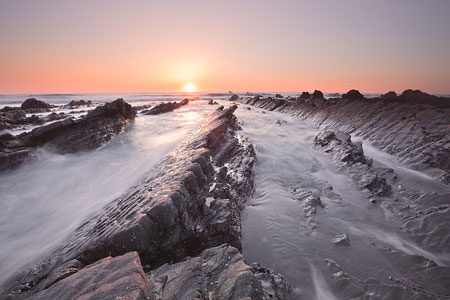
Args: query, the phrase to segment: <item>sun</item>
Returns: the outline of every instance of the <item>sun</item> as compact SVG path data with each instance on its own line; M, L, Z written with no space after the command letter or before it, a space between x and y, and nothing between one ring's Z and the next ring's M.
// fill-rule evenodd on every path
M189 82L184 85L183 92L190 93L192 93L197 92L197 88L196 87L192 82Z

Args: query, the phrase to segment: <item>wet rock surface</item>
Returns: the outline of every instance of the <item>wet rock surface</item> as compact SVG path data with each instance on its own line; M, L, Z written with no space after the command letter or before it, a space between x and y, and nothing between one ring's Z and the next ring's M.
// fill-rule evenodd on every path
M448 233L448 229L450 225L450 194L436 195L438 194L422 194L424 195L417 196L411 195L410 197L411 201L400 208L401 212L400 215L404 223L403 228L414 240L423 245L428 249L432 251L437 251L446 253L450 253L450 236Z
M216 247L210 248L202 252L200 256L194 257L175 264L166 264L153 271L147 273L152 292L152 299L276 299L293 299L292 290L283 277L273 271L254 264L250 266L246 264L243 257L237 249L227 245L223 245Z
M59 295L66 287L58 282L70 282L71 278L97 262L109 256L120 256L133 251L138 252L145 271L149 274L153 294L158 300L158 286L162 290L167 289L164 282L179 268L198 268L197 260L211 265L211 271L231 277L223 282L230 286L216 287L210 291L220 294L226 291L232 291L236 297L249 294L255 299L267 299L266 294L278 295L286 300L291 290L281 276L262 268L251 269L243 261L239 253L241 228L240 221L240 212L247 198L253 192L253 179L252 168L255 161L255 153L252 145L236 133L239 127L233 113L237 106L226 109L220 107L188 141L170 154L121 197L114 201L95 217L83 224L64 242L38 263L10 280L1 298L16 299L24 298L43 290ZM189 282L207 283L206 279L198 279L195 272L178 279L181 286L169 289L175 294L195 292L181 288ZM173 265L188 256L195 257ZM60 281L65 274L77 272ZM224 244L228 244L215 249L203 250ZM222 255L230 255L230 259L224 259ZM104 274L105 279L115 274ZM110 112L109 108L104 108L104 112ZM90 117L97 116L95 110Z
M0 151L0 170L2 170L13 167L21 163L28 158L32 158L32 152L37 147L45 146L59 153L74 153L80 151L88 151L97 148L112 138L112 136L123 131L127 122L135 117L136 113L131 106L121 99L115 101L96 108L80 119L76 120L69 118L64 114L59 114L53 113L44 118L47 120L56 120L60 118L66 118L66 119L42 126L31 131L14 136L7 134L1 136Z
M420 171L424 171L446 183L450 184L450 139L448 134L448 124L450 124L450 99L430 95L419 91L407 90L398 96L391 92L378 98L367 99L361 97L359 91L352 90L340 98L327 99L315 98L304 92L296 101L287 101L280 99L266 98L259 96L236 99L240 102L271 110L285 112L298 117L310 124L326 130L347 132L365 139L381 150L400 158L402 162Z
M56 106L41 101L34 98L30 98L25 100L20 107L12 107L6 106L0 109L0 130L11 129L22 125L35 124L42 124L46 122L51 121L67 118L67 115L63 113L58 114L54 112L51 114L44 117L39 116L34 114L50 112L50 108L55 108ZM34 115L27 116L27 114L32 114Z
M31 124L35 125L57 120L65 119L70 116L64 113L59 113L53 112L47 116L41 117L36 115L32 115L27 117L25 110L13 110L8 112L0 112L0 130L11 129L23 125L27 125Z
M305 201L306 206L302 206L307 225L300 242L283 232L287 227L280 222L279 227L272 231L272 223L266 227L267 236L274 235L271 241L276 243L274 254L280 248L299 260L317 259L315 252L321 252L322 240L312 242L303 248L302 242L307 243L310 235L315 238L327 235L326 241L333 250L324 250L322 257L331 257L342 264L323 277L324 269L311 271L313 279L309 286L295 281L298 270L290 270L292 275L288 279L307 289L314 285L315 296L329 296L334 299L450 299L448 288L449 253L450 197L447 178L448 170L445 163L437 164L448 150L449 140L445 133L450 123L449 112L444 99L415 91L406 91L399 96L392 92L375 99L361 98L358 91L351 91L340 98L332 99L313 98L307 91L295 100L288 100L279 107L279 100L260 96L247 97L236 100L242 103L269 110L275 110L269 123L281 118L279 112L285 112L302 120L301 125L292 128L300 129L299 135L311 135L303 139L317 150L324 153L332 161L333 171L326 168L314 166L316 157L322 166L322 159L299 146L290 148L295 155L289 156L289 150L282 152L287 158L284 166L290 165L290 159L303 155L311 160L312 168L300 168L299 172L306 172L304 181L292 182L292 174L280 171L274 179L281 181L280 193L269 194L270 190L264 189L255 205L263 205L268 202L286 198L282 188L287 188L294 200ZM294 137L278 126L269 128L280 136L278 147L286 147ZM273 217L271 211L265 213L274 223L278 218L289 221L293 214L298 221L302 217L291 212L295 207L290 206L287 211ZM309 176L317 175L324 180L335 171L339 175L329 181L336 189L319 186ZM264 234L258 247L270 250ZM373 144L356 142L351 139L359 137ZM274 261L274 265L289 268L289 264ZM318 199L325 204L323 210L320 205L312 206ZM303 253L295 252L294 246L308 250ZM305 125L323 129L319 134ZM251 226L265 224L251 219ZM264 257L252 249L252 257ZM335 222L343 215L349 221ZM254 209L253 215L262 218L260 212ZM264 262L272 262L271 252ZM268 156L267 145L261 152ZM329 224L343 225L337 229ZM363 216L349 217L353 213ZM249 132L254 134L254 128L250 127ZM251 227L251 233L259 232ZM345 232L347 236L335 236ZM254 243L260 240L248 238ZM370 262L374 267L363 265Z
M411 299L449 299L450 292L448 283L450 279L450 269L446 267L441 267L432 261L421 256L404 254L387 248L380 247L379 251L384 253L385 257L387 257L394 270L391 275L381 279L369 278L365 280L361 280L346 273L343 267L331 259L324 259L333 280L332 288L336 296L340 299L365 299L372 296L376 299L398 299L402 300Z
M388 170L384 168L374 168L372 165L372 160L367 158L364 154L361 142L352 142L350 134L339 131L334 132L330 131L324 131L326 132L319 133L314 140L315 145L323 151L332 155L336 165L350 173L352 178L362 190L363 189L368 197L379 196L389 196L391 193L391 186L388 181L387 178L391 179L391 181L395 181L395 176L389 176L393 170Z
M28 298L33 300L42 299L57 299L61 300L84 299L140 299L144 300L149 299L151 292L150 286L142 268L139 256L136 252L131 252L117 257L107 257L78 271L74 271L74 274L69 276L54 283L48 288Z
M147 111L142 113L146 115L156 115L158 114L170 112L183 106L188 104L190 100L191 99L183 99L182 101L178 102L174 102L162 103L158 105L154 106L154 107Z
M138 112L144 113L149 111L147 110L153 106L148 104L146 105L133 106L134 109Z

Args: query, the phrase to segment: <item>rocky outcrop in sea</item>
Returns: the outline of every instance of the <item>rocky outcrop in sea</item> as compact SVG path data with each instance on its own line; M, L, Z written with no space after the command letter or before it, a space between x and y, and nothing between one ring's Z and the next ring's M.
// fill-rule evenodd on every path
M58 153L74 153L80 151L88 151L97 148L109 140L115 135L123 131L127 122L136 116L135 110L127 103L122 99L117 99L116 101L97 107L85 116L76 120L69 118L64 114L51 114L45 118L50 120L64 117L64 120L51 123L37 128L29 132L23 133L16 136L8 133L0 135L0 171L17 166L27 159L32 159L36 148L44 146ZM13 111L16 113L21 111Z
M179 102L172 102L162 103L153 107L150 110L142 112L142 114L149 115L156 115L158 114L170 112L183 106L188 104L190 100L186 98Z

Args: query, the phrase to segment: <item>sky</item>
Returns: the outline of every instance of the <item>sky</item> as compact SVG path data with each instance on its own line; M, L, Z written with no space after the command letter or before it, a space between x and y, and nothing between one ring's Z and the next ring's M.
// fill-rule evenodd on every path
M195 86L199 91L220 92L233 91L272 92L293 92L317 89L328 92L343 92L354 88L366 93L394 91L400 92L407 88L417 89L436 94L450 94L450 0L216 0L0 0L0 93L48 93L169 92L182 91L185 86Z

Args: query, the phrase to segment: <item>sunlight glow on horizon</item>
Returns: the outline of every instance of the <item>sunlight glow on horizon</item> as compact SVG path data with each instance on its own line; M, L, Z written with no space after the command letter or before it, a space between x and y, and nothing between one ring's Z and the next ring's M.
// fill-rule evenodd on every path
M183 88L183 92L188 93L193 93L198 92L197 87L191 82L189 82L185 84Z
M366 93L384 93L392 90L398 93L408 89L417 89L436 94L450 94L450 19L447 15L450 8L450 1L446 0L358 0L336 1L289 0L282 4L273 0L161 1L130 0L131 4L120 1L94 0L64 1L58 0L32 1L0 1L0 94L179 92L186 91L185 83L192 83L197 91L208 92L295 92L319 90L342 93L354 88Z

